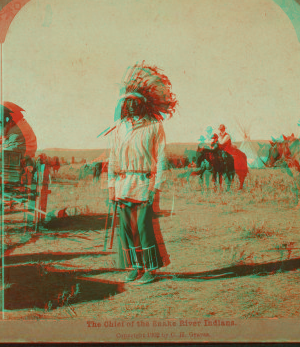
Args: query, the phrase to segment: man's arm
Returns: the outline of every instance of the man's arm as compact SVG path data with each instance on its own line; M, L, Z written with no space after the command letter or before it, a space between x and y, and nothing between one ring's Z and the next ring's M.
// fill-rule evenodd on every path
M231 139L229 135L227 133L227 136L226 134L222 140L219 136L218 141L220 144L223 144L227 142Z
M165 180L165 153L166 141L165 134L162 123L160 121L158 124L158 128L155 140L154 150L156 162L156 174L153 187L151 190L155 191L160 190L161 186Z
M116 176L115 172L116 162L116 142L117 134L116 136L117 131L115 129L114 134L112 134L111 146L109 159L108 170L108 182L109 196L109 200L115 200L115 184Z

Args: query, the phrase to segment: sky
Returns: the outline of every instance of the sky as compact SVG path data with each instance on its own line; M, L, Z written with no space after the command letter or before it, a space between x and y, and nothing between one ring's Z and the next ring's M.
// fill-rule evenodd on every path
M129 66L142 61L160 67L169 78L179 103L177 111L172 119L164 122L167 142L197 142L201 135L205 135L208 125L216 131L220 123L224 123L235 142L243 139L242 129L247 131L251 139L268 139L282 135L299 134L300 106L300 46L292 20L300 23L300 4L291 0L160 0L32 0L20 10L11 24L3 48L3 100L16 103L25 110L25 117L36 133L39 149L54 148L87 149L103 148L108 146L108 140L96 136L112 124L123 75ZM290 16L284 8L290 8L288 2L293 2L294 11ZM299 18L295 15L299 7Z

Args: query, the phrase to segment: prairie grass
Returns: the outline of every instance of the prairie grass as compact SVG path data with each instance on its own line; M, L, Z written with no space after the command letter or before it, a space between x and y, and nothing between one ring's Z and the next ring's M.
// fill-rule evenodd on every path
M264 221L260 223L256 223L253 221L252 221L250 226L243 227L244 235L245 238L248 239L254 238L263 239L274 236L276 233L276 231L267 226L265 221Z
M211 203L218 202L223 205L227 205L231 203L231 208L232 212L236 212L244 210L243 205L258 204L270 205L277 204L281 204L287 207L296 203L297 196L294 185L294 180L284 170L278 169L252 169L247 177L244 184L244 190L238 191L238 180L236 177L231 186L231 190L227 192L225 183L221 189L217 184L216 188L210 179L208 188L205 182L201 187L198 177L190 177L190 185L186 178L180 178L185 169L174 169L172 173L168 173L167 181L166 192L175 187L178 196L187 195L191 196L200 192L201 194L199 201Z
M125 318L212 318L216 317L231 318L299 318L300 310L298 297L300 288L300 270L296 267L288 271L279 264L285 261L296 261L300 256L299 214L292 210L296 201L296 193L293 179L282 169L262 169L252 170L246 179L243 192L238 190L238 181L234 181L230 191L214 185L211 181L200 186L198 177L191 177L189 182L183 176L185 169L173 169L166 172L166 180L162 189L160 204L162 215L158 218L167 250L171 259L170 265L157 271L158 274L170 273L171 279L163 279L146 286L128 286L125 291L117 295L112 295L103 300L82 302L71 304L66 299L62 306L53 309L49 303L44 310L22 310L8 313L8 317L15 319L26 317L34 319L67 319L92 317L96 319ZM76 213L87 216L95 214L108 215L108 192L105 188L105 176L98 182L93 182L91 177L78 181L80 164L62 166L52 185L48 203L48 210L67 208L78 208ZM105 230L85 230L84 236L82 230L67 232L61 231L66 237L49 236L50 230L44 233L35 245L27 244L21 233L15 229L17 224L7 224L7 241L10 245L17 244L16 252L36 252L35 248L55 249L54 242L58 242L59 252L69 251L102 250ZM57 271L70 270L96 270L103 267L115 267L115 254L103 259L85 255L81 257L40 262L41 267L51 267ZM209 280L200 277L212 271L229 272L247 266L254 271L245 275ZM119 273L117 267L115 273L111 272L91 276L91 281L104 280L118 280ZM256 270L256 266L275 263L274 271ZM198 279L189 278L181 279L180 274L200 274ZM68 238L77 239L70 245ZM116 241L112 251L117 252ZM18 246L24 241L24 249Z
M81 167L85 164L81 164L77 163L75 164L70 164L61 166L59 170L55 176L54 180L57 182L62 182L75 181L79 179L79 175Z

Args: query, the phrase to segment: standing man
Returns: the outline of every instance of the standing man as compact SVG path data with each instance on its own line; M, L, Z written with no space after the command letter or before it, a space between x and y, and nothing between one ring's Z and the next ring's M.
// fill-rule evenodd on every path
M121 91L121 96L115 113L116 126L112 134L113 141L110 154L108 173L109 199L117 203L120 220L119 247L119 267L131 270L125 279L126 282L136 280L141 284L152 282L155 278L154 271L165 265L164 257L158 244L152 219L153 215L153 201L156 194L160 189L164 180L163 175L165 160L165 135L162 123L163 115L170 116L174 113L177 102L174 95L171 91L171 84L167 77L159 72L157 68L148 66L143 63L135 65L129 72L124 82L124 87Z

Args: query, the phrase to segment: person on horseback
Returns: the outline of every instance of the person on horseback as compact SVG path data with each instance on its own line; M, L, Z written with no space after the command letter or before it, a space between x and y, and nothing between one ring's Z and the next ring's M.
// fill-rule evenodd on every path
M248 172L247 158L245 154L232 144L231 136L226 132L226 128L224 124L221 124L218 129L219 131L219 136L216 134L213 135L211 144L212 148L217 149L224 151L232 156L234 160L234 168L235 172L239 178L240 184L239 189L242 189L245 178L247 176ZM219 153L222 154L222 152Z
M230 149L232 146L231 138L229 134L226 132L226 128L225 125L221 124L218 129L219 131L219 136L218 138L219 148L222 150L228 151L225 149Z
M211 143L210 147L214 150L220 149L219 148L219 141L218 143L219 138L217 134L215 133L214 133L211 139Z

